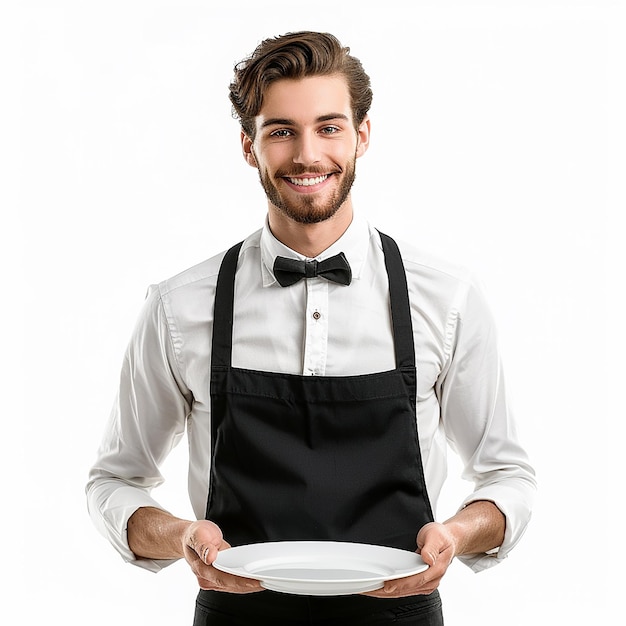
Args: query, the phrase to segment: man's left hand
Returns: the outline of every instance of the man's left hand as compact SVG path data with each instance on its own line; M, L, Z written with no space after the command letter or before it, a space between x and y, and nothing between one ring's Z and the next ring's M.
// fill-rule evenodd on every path
M377 590L369 592L363 595L384 598L401 597L415 595L426 595L432 593L439 585L442 578L446 572L455 555L456 544L454 536L448 527L441 523L431 522L422 527L417 536L417 551L429 568L422 573L396 580L386 581L383 587Z

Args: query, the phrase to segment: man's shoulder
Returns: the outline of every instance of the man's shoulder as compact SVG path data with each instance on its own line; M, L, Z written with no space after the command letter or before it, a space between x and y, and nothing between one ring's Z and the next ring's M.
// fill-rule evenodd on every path
M414 276L418 278L436 280L453 283L471 283L474 279L473 274L467 266L457 261L447 258L433 250L408 241L390 234L398 246L404 266L408 276Z
M178 292L184 292L196 289L213 289L217 281L217 277L223 259L228 249L225 249L220 252L162 281L154 286L160 292L161 296L170 296ZM260 229L243 240L242 253L250 249L257 248L261 230Z
M449 258L426 246L410 242L391 233L387 233L397 243L405 270L410 297L414 307L426 311L431 320L443 314L447 319L449 315L460 313L466 309L468 300L475 293L482 292L481 281L470 268L457 260Z

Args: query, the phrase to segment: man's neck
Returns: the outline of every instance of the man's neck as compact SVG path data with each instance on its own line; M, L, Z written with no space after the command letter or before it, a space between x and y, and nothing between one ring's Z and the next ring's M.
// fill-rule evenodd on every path
M351 203L347 201L331 218L318 223L304 224L296 222L271 205L269 207L268 219L270 229L275 238L291 249L309 258L316 257L338 240L345 232L352 222L353 212Z

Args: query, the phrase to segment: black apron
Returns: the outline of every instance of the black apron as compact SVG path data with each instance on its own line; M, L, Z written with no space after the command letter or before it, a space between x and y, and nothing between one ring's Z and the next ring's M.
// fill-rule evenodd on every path
M211 365L211 391L212 451L210 485L206 516L222 529L225 539L233 546L259 542L287 540L327 540L369 543L415 551L417 531L433 518L424 478L417 429L416 408L417 378L412 328L405 272L395 241L381 233L389 284L396 362L395 370L365 375L318 377L264 372L231 367L235 275L241 243L228 250L222 263L216 287ZM282 615L287 623L313 623L339 617L344 625L352 615L361 624L365 615L384 610L402 611L408 606L439 603L438 594L398 599L377 599L359 595L330 597L293 596L269 591L243 595L200 590L198 604L200 608L226 614L232 611L231 623L262 623L260 616L265 614L276 623ZM218 622L196 616L196 624L213 624ZM442 624L440 619L413 623Z

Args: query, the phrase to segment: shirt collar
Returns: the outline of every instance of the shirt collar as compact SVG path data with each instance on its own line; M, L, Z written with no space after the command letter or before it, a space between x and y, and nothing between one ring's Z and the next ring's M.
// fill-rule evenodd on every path
M350 265L352 273L352 278L358 280L367 255L369 238L369 228L365 219L353 215L352 222L342 236L314 259L321 261L340 252L344 253ZM276 239L270 230L267 218L261 234L260 243L263 286L267 287L277 283L272 269L276 256L282 256L302 260L312 260L291 249Z

